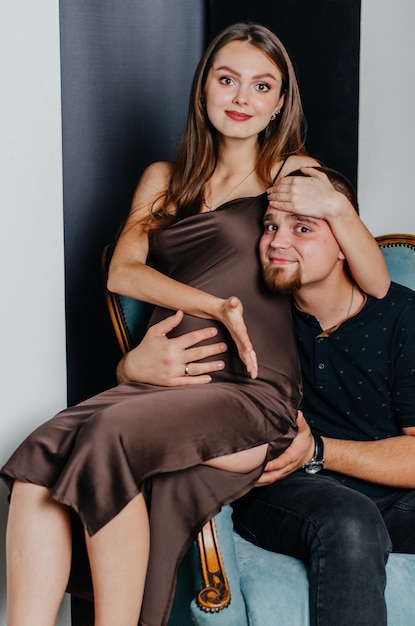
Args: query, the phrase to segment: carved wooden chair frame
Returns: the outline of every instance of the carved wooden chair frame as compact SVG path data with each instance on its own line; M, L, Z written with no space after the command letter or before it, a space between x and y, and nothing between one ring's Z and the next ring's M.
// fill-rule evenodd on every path
M415 251L415 235L409 234L386 234L388 235L377 236L376 240L381 248L386 247L403 246L413 248Z

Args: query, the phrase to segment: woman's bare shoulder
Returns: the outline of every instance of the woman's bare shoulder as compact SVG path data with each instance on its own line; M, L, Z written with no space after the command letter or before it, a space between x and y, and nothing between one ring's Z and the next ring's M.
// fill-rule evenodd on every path
M320 162L313 158L307 155L301 154L294 154L287 158L281 172L282 175L286 175L302 167L307 167L320 166Z
M160 161L153 163L146 167L135 190L132 206L132 212L145 209L146 210L166 191L171 177L172 163L165 161Z
M141 177L138 187L142 184L147 185L161 189L161 188L165 189L170 179L172 168L172 163L168 161L159 161L153 163L146 167Z

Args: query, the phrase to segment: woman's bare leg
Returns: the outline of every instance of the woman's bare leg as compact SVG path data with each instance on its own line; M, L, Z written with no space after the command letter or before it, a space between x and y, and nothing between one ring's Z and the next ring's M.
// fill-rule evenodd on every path
M263 444L253 448L223 456L208 460L203 464L207 465L228 471L234 472L247 473L262 465L266 457L268 446L268 444Z
M32 484L15 481L11 499L6 540L8 604L8 626L54 626L60 605L68 580L71 561L71 527L67 508L53 500L48 489Z
M114 518L90 538L87 534L86 539L94 589L95 617L95 626L113 626L117 624L124 626L137 626L140 614L148 562L150 533L147 510L143 496L139 494Z

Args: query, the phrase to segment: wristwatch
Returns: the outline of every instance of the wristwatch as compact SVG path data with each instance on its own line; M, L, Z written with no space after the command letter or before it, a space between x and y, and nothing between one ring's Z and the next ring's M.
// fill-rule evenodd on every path
M324 466L324 445L321 436L313 433L313 435L315 442L315 448L314 453L312 459L303 465L302 468L306 473L311 474L315 474L322 470Z

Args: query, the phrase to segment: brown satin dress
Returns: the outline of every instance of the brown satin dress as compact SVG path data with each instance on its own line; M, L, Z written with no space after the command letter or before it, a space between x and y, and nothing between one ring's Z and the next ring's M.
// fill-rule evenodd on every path
M220 334L211 341L225 340L228 344L225 370L214 374L208 385L166 388L142 384L122 384L60 413L33 432L20 446L1 470L1 476L11 487L14 479L46 486L51 489L54 497L72 509L90 534L97 532L140 492L145 495L150 515L151 551L140 626L163 626L167 623L174 593L176 574L180 559L206 520L219 511L222 506L248 491L262 471L261 467L247 474L232 473L202 465L202 461L269 442L267 460L276 457L288 446L295 434L296 412L301 400L300 371L292 328L289 297L272 296L262 284L258 249L267 194L229 201L212 212L192 216L157 234L151 244L152 257L157 268L175 279L224 298L234 294L242 300L248 331L258 357L259 375L255 381L248 376L226 331L218 324ZM175 335L203 326L211 326L214 322L186 315ZM155 308L151 324L163 318L172 311Z

